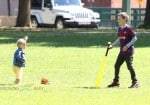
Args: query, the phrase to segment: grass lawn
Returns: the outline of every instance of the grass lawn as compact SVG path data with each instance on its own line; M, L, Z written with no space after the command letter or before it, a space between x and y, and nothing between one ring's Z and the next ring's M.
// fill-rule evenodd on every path
M117 88L105 88L111 82L112 82L114 70L113 64L114 65L119 49L118 46L109 52L109 53L101 88L94 88L98 71L99 73L100 64L106 50L106 45L109 40L113 42L116 38L115 34L116 30L110 30L109 34L104 33L99 30L64 30L36 31L15 31L1 30L0 33L0 104L3 105L149 105L150 101L150 88L148 87L150 83L150 74L149 72L150 68L149 64L150 56L149 57L150 51L150 35L142 33L138 34L138 40L135 45L136 51L134 57L134 65L141 87L136 89L128 89L128 87L131 83L130 75L125 64L121 67L120 78L121 87ZM12 69L12 63L14 51L16 50L16 43L17 39L25 35L29 35L29 39L26 50L27 65L24 71L23 81L21 85L17 86L13 84L15 78ZM51 81L49 85L44 85L40 84L41 77L46 77Z

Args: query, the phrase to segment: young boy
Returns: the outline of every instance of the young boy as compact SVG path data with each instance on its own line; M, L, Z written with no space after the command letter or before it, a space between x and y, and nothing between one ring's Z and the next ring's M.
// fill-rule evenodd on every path
M14 54L13 65L13 70L15 74L16 78L15 82L13 83L18 84L21 82L23 73L23 67L25 67L25 63L26 59L25 61L25 55L24 50L26 46L26 44L28 37L26 37L18 39L17 44L18 49L16 50Z
M126 62L128 70L129 70L131 77L132 82L131 86L128 87L131 88L135 88L139 87L138 80L137 82L135 71L133 67L133 61L134 47L133 45L137 39L135 32L133 32L133 30L126 24L129 18L129 17L126 12L121 12L118 16L118 22L120 27L118 29L118 39L108 47L109 49L114 48L112 47L118 44L120 45L120 51L117 58L116 62L114 66L115 68L115 72L113 82L109 85L107 86L110 87L119 87L120 83L119 82L119 74L120 68L124 61Z

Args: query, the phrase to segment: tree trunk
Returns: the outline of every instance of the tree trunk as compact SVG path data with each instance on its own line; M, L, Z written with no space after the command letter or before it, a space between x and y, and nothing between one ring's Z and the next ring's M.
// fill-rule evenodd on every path
M145 15L144 24L146 26L150 26L150 0L147 0L146 11Z
M16 26L19 27L30 27L31 25L31 24L30 20L31 22L30 17L30 0L19 0L18 13Z

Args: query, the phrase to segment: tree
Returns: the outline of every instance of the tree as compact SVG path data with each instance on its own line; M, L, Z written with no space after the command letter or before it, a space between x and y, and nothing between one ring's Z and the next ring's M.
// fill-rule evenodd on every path
M18 0L19 2L18 11L19 9L18 13L16 26L19 27L30 27L31 25L31 24L30 20L31 22L30 17L30 0Z
M146 11L145 15L144 24L146 26L150 26L150 0L147 0Z
M146 9L144 21L144 24L140 25L139 28L150 28L150 0L147 0Z

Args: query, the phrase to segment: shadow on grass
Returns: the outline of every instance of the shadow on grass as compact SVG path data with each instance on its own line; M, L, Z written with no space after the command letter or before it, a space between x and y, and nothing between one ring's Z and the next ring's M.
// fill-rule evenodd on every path
M103 89L100 87L75 87L75 88L88 89Z
M106 87L75 87L73 88L82 89L92 89L90 90L94 89L92 90L97 89L128 89L130 88L122 87L114 87L110 88Z
M29 45L36 46L40 46L57 47L84 47L99 46L104 47L106 46L108 41L110 41L112 42L116 40L117 36L115 32L101 32L99 31L95 32L95 30L91 30L89 33L89 30L84 31L72 30L55 30L51 31L38 31L40 32L34 31L8 31L4 32L0 31L0 44L5 44L16 43L17 39L22 37L26 35L29 37L28 44ZM135 44L136 47L149 47L150 45L149 43L150 41L149 35L143 35L142 33L138 35L138 40Z
M6 86L11 85L9 86L14 85L16 84L10 84L0 83L0 86Z

